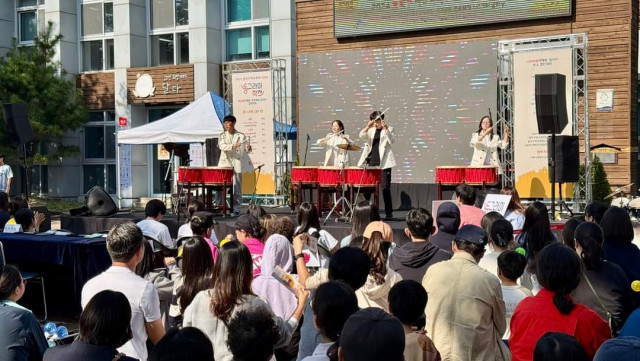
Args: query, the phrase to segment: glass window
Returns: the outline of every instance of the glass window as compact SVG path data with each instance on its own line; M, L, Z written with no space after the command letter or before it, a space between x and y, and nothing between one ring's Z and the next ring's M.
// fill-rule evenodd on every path
M32 11L18 12L19 22L19 41L22 42L29 41L33 41L33 40L37 34L37 27L36 10Z
M189 63L189 34L187 33L180 33L179 35L178 33L179 40L179 44L180 50L178 62L180 64L185 64Z
M114 69L114 40L112 39L108 39L106 40L105 41L105 61L106 65L105 69L107 70Z
M36 0L19 0L18 3L18 7L25 7L32 6L36 6L38 5L38 1ZM43 4L45 2L43 1L39 4Z
M240 21L251 20L251 0L227 0L227 21L230 22Z
M188 25L188 0L175 0L175 22L176 26L187 25Z
M152 66L163 65L174 65L174 45L173 34L164 34L160 35L152 36L151 47L151 52L152 56L151 58Z
M88 117L87 122L91 123L92 122L104 122L104 116L103 112L88 112Z
M83 69L85 71L99 71L103 70L103 40L97 40L95 41L87 41L82 43Z
M269 30L269 26L265 26L261 27L255 27L255 53L256 59L260 59L269 58L270 54L270 43Z
M102 3L92 3L88 4L82 4L82 31L83 35L94 35L103 34L104 30L103 23Z
M85 126L85 150L84 154L86 159L105 158L105 143L104 128L101 126Z
M116 179L117 173L115 164L109 164L111 165L106 165L107 175L107 185L106 189L109 194L116 194L116 187L117 187L116 183Z
M269 18L269 0L253 0L253 19L258 19Z
M105 174L104 165L100 164L100 165L83 165L84 177L84 193L88 192L91 188L95 186L99 186L104 188L105 182Z
M104 31L105 33L109 33L113 32L113 3L107 2L109 3L104 3Z
M227 61L252 60L251 28L245 28L241 29L226 30L226 47Z
M151 0L151 29L155 29L166 28L174 27L174 0Z

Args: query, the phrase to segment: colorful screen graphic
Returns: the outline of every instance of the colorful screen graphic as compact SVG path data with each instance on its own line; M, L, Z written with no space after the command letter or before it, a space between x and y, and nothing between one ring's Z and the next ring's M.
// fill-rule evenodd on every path
M384 118L394 130L396 140L393 149L397 165L392 172L394 183L433 183L436 165L469 165L473 152L469 144L472 133L477 130L479 120L492 109L494 119L497 94L496 76L497 68L496 44L489 42L464 42L456 44L429 45L357 50L323 53L300 54L298 58L299 132L300 161L304 161L307 133L310 138L306 165L318 165L324 160L325 148L314 143L329 133L332 120L339 119L344 122L346 134L360 146L364 143L358 139L358 134L365 126L372 111L389 108ZM350 164L355 166L360 156L360 152L350 152Z
M571 16L572 6L571 0L334 0L334 14L335 36L339 38L366 35L453 27L534 19L567 16Z

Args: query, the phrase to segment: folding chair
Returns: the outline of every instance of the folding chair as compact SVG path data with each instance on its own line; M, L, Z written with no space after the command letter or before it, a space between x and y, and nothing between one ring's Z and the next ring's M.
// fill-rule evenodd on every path
M25 282L30 281L40 282L42 290L42 294L44 310L44 318L38 321L43 321L47 320L48 314L46 299L45 287L44 280L43 276L37 273L31 272L21 272L22 277ZM0 266L6 265L6 261L3 244L0 241Z

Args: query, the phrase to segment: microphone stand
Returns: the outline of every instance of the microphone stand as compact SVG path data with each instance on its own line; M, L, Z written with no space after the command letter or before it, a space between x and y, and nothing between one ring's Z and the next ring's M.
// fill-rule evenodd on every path
M255 202L256 192L260 174L261 172L261 168L265 165L263 164L257 167L258 172L257 177L254 178L254 188L251 199L250 204L254 204ZM254 174L255 176L255 172L254 170Z
M306 166L306 161L308 149L309 142L310 138L308 133L307 136L305 152L303 166Z

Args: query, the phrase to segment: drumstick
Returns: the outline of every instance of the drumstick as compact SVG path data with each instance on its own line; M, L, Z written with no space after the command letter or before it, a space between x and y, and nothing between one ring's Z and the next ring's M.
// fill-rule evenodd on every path
M379 119L381 119L382 115L384 115L389 109L389 107L387 108L381 113L376 116L376 118L374 118L374 122L375 121Z

